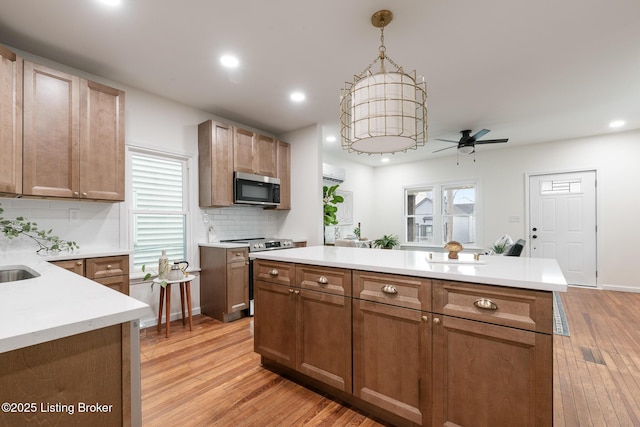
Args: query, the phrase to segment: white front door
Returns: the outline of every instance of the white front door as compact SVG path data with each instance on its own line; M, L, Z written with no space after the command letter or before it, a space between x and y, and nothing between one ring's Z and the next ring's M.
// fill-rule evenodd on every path
M596 172L592 171L539 175L529 176L530 231L529 235L530 253L532 257L543 258L556 258L568 284L582 285L595 287L597 274L596 253Z

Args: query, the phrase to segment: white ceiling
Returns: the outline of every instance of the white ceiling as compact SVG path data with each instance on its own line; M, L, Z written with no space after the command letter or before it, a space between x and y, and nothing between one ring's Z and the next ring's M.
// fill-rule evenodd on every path
M323 125L323 134L338 133L339 90L377 57L380 32L370 24L370 16L379 9L391 9L395 18L384 31L388 56L408 71L414 69L428 81L429 141L425 148L392 157L395 162L433 156L432 151L449 146L432 138L458 139L460 130L488 128L493 131L483 139L511 138L504 146L557 140L612 132L607 123L614 119L624 119L628 124L620 130L640 129L640 2L636 0L326 0L313 2L296 0L187 0L122 0L121 6L112 9L96 0L2 0L0 19L0 42L68 65L277 135L316 123ZM239 55L242 67L232 73L219 66L218 57L227 51ZM347 155L354 160L380 166L380 156ZM304 90L307 100L295 105L287 98L292 90ZM324 150L342 156L338 141ZM477 151L492 149L485 145Z

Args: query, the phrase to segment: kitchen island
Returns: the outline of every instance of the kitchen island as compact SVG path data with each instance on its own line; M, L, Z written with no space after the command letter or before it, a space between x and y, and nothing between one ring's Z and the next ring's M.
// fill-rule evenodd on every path
M261 354L264 366L347 402L395 425L524 426L552 425L553 382L552 291L566 291L566 283L556 260L494 256L473 260L473 255L462 254L459 261L449 261L438 254L424 252L316 246L254 254L255 324L255 351Z
M0 400L10 405L0 415L0 425L48 424L53 425L129 425L139 423L139 394L132 393L132 387L139 393L139 377L131 379L132 374L139 375L138 319L149 312L149 306L101 284L54 265L41 256L30 254L3 255L0 268L25 267L39 274L36 278L0 283L0 396ZM69 254L76 259L79 254Z

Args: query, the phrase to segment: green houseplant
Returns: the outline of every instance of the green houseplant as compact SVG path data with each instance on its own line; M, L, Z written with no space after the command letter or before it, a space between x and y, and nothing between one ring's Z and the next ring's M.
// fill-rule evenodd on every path
M65 250L71 251L80 247L76 242L63 240L57 236L52 234L52 229L45 231L38 228L37 223L31 221L21 216L11 219L4 218L1 214L5 211L0 205L0 229L6 238L13 239L21 236L26 236L38 244L39 248L35 253L40 253L41 251L53 253Z
M381 238L374 240L373 245L374 243L374 247L378 247L384 249L391 249L394 247L399 245L399 237L396 235L390 234L392 235L384 235Z
M324 185L323 188L324 216L324 226L337 225L338 221L336 215L338 209L337 204L343 202L344 198L340 195L336 194L336 191L339 185L328 186Z

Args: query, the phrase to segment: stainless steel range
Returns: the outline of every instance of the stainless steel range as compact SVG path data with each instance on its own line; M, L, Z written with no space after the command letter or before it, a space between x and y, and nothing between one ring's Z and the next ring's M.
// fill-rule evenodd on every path
M295 247L291 239L272 238L253 238L249 239L244 239L226 240L222 242L244 243L248 244L249 248L249 252L254 252L272 250L287 249Z
M247 244L250 252L254 252L278 250L294 248L294 244L291 239L271 238L247 238L243 239L224 240L220 242L231 243ZM250 258L249 267L249 315L253 317L254 311L254 300L253 277L253 260Z

